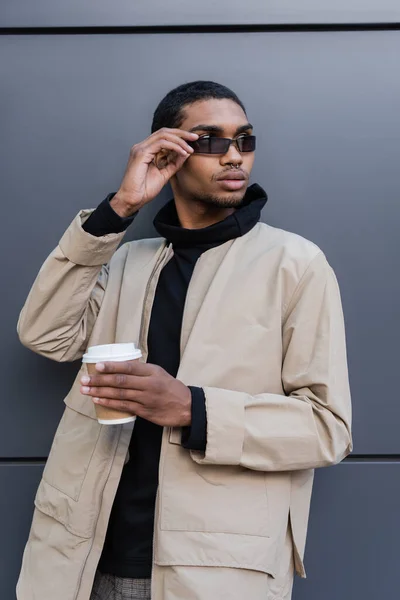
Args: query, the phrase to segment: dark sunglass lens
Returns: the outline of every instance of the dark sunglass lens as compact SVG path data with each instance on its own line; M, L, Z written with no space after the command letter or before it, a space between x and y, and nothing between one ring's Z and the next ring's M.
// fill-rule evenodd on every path
M255 150L256 144L256 137L254 136L244 136L237 139L238 146L240 152L251 152Z
M190 143L196 153L209 154L225 154L229 149L231 141L229 138L222 138L214 136L212 137L204 137ZM244 136L237 139L237 144L240 152L251 152L255 150L255 136Z
M209 138L210 144L210 153L215 154L224 154L228 151L230 143L230 139L224 138L214 137Z
M189 145L193 147L195 153L209 153L209 139L207 138L199 138L199 139L193 142L189 142Z
M211 137L203 137L194 142L190 142L190 145L194 148L195 153L210 154L225 154L229 148L229 144L230 140L225 138Z

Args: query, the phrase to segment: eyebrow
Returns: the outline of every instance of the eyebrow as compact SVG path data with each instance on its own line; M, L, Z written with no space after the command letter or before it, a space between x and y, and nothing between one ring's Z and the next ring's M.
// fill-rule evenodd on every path
M219 134L223 133L224 129L220 127L212 125L201 124L197 125L189 130L190 132L201 131L212 133ZM249 123L238 127L234 135L234 137L250 129L253 129L253 126Z

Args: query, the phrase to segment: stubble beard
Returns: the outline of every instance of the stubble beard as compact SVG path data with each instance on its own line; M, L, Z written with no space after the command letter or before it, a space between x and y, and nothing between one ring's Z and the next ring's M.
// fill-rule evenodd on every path
M218 208L240 208L244 203L245 193L238 196L237 194L233 194L229 196L222 197L217 195L203 194L197 194L193 198L194 202L201 203Z

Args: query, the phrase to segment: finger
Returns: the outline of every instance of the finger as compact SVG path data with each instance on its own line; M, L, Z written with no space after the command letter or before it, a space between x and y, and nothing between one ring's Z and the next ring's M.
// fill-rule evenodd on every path
M191 155L194 151L190 146L178 138L171 138L167 136L156 140L146 148L148 152L155 155L164 150L174 151L180 155L186 156L187 155Z
M167 140L175 143L182 147L186 152L192 153L193 151L192 146L187 143L195 140L189 139L185 140L180 136L172 133L166 129L161 136L161 134L150 141L149 137L149 145L156 144L161 144L162 146L163 141Z
M167 153L161 152L157 154L154 163L160 173L160 174L164 176L166 182L179 170L190 156L189 154L182 155L175 152L168 152Z
M167 133L160 139L166 139L166 140L174 142L182 147L186 152L193 153L194 151L192 147L188 142L192 142L194 140L186 140L179 136L172 133Z
M174 149L166 145L167 142L174 142L186 152L190 154L193 152L192 148L185 142L194 141L199 138L198 134L178 129L163 128L150 135L147 139L140 143L135 145L131 148L132 159L139 155L143 161L149 158L149 161L153 160L155 154L164 148ZM182 155L182 150L178 152Z
M147 386L145 385L146 378L142 376L132 375L128 375L124 373L119 373L115 374L97 374L89 376L83 375L80 381L83 386L96 387L112 387L129 389L142 390Z
M109 398L93 398L93 403L108 407L113 409L131 413L133 415L139 415L141 409L140 405L134 402L124 401L120 401Z
M153 137L156 138L160 136L162 137L167 134L171 134L179 137L185 140L190 141L194 141L198 139L199 135L193 132L192 132L177 128L162 128L151 135L149 139Z
M175 161L171 161L166 164L161 170L161 172L165 173L165 176L167 180L168 180L180 170L189 157L189 155L185 156L187 157L182 156L178 156Z
M105 398L117 400L121 401L136 402L140 402L140 398L141 390L130 390L123 388L106 387L88 386L82 386L81 391L84 395L92 396L94 398Z
M185 154L181 154L174 151L166 150L162 150L157 153L154 159L154 166L156 166L159 171L165 174L165 168L168 164L172 163L176 163L178 159L184 161L190 155L185 152Z
M182 155L185 157L189 156L192 153L186 151L179 145L164 138L161 143L160 139L155 141L151 144L142 144L135 148L135 153L133 157L141 161L150 165L156 158L159 153L165 151L166 153L175 152L180 156Z
M159 144L153 146L148 149L148 154L153 157L153 161L157 163L157 167L161 163L167 163L173 156L177 157L177 156L186 158L192 154L185 150L180 146L168 140L163 140L163 142Z
M109 362L102 362L96 363L96 370L103 374L110 374L119 373L142 377L150 376L154 374L156 366L148 363L144 363L138 360L131 360L133 361Z

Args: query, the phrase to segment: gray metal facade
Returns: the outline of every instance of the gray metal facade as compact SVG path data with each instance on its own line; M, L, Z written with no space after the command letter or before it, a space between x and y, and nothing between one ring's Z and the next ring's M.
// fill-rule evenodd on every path
M394 0L320 0L248 1L245 5L207 0L197 4L176 0L56 3L47 1L5 0L0 8L0 154L3 222L1 244L3 271L0 320L4 343L0 346L3 386L0 437L0 600L14 600L16 580L31 518L35 491L63 406L63 399L79 366L53 363L22 348L15 331L17 317L38 269L78 210L96 206L120 181L131 145L147 136L155 104L175 85L193 79L213 79L232 87L243 100L258 137L258 151L252 179L264 186L270 196L262 218L270 224L300 233L323 248L340 282L347 329L349 363L354 410L354 454L341 465L316 472L306 557L308 580L295 583L294 600L394 600L399 597L397 569L399 532L400 458L398 381L400 304L400 200L400 80L398 76L400 51L400 5ZM153 236L152 217L169 194L166 190L161 197L143 210L127 235L129 239Z

